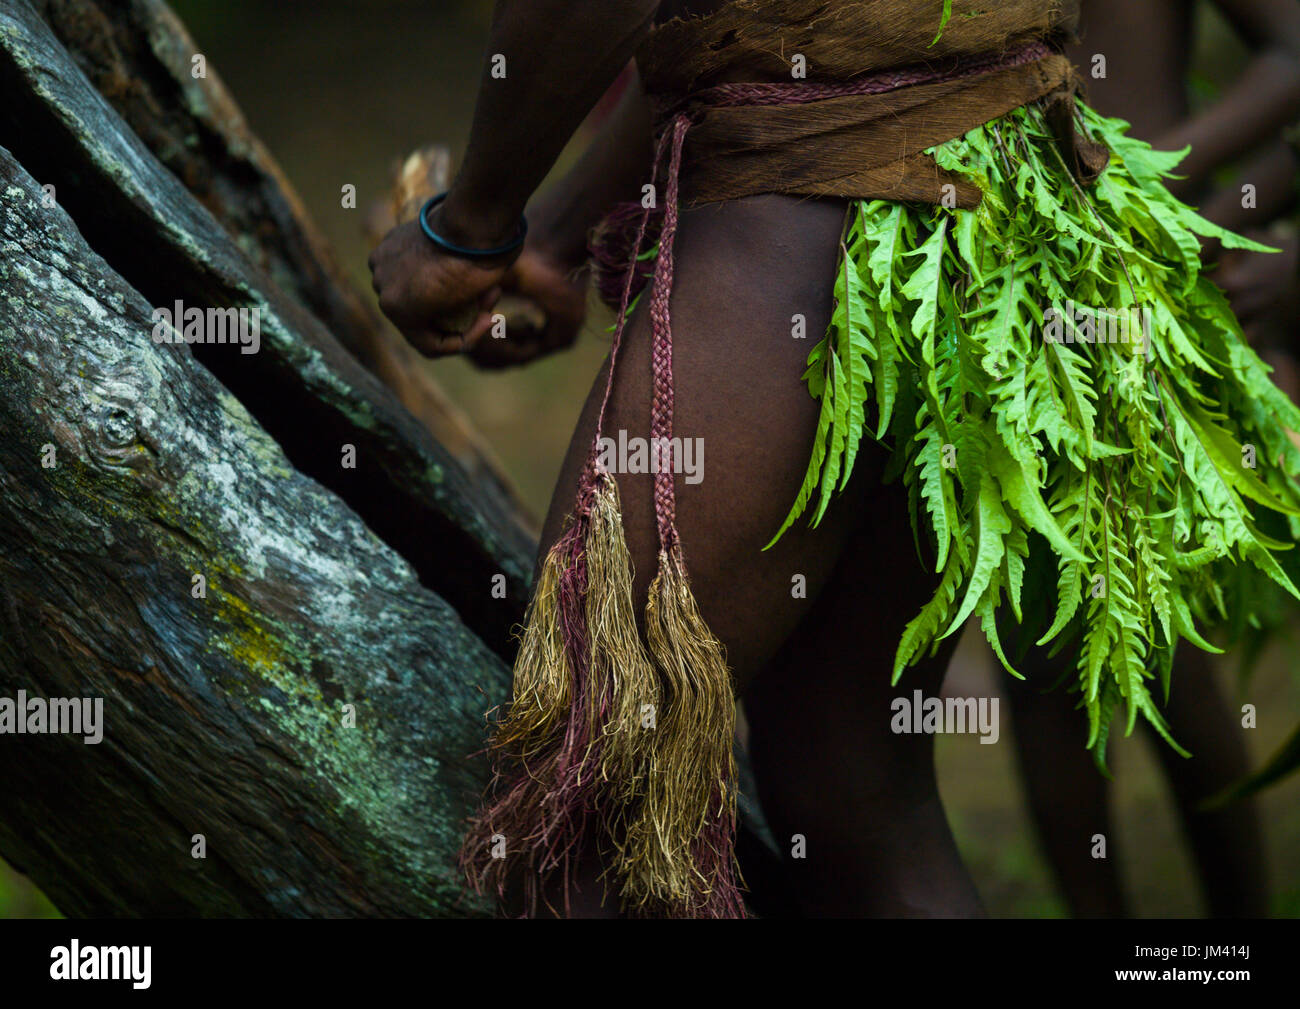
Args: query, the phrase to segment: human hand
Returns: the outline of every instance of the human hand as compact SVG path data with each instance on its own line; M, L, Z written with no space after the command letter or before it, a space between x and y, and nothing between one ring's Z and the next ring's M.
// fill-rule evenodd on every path
M517 253L506 254L489 260L471 260L446 253L429 241L416 220L394 228L368 258L374 287L382 310L416 349L430 358L465 351L491 326L491 307L500 293L500 286Z
M563 262L542 243L529 240L519 258L506 272L501 281L502 300L480 315L466 333L468 356L479 368L492 369L524 364L538 357L570 346L576 339L585 319L587 277L580 267L572 267Z

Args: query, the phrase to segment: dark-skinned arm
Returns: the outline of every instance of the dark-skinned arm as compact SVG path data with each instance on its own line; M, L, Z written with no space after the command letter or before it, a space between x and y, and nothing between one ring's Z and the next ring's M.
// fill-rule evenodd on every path
M621 202L640 200L642 185L649 180L653 150L653 119L650 104L642 92L635 66L617 105L571 170L539 194L529 210L530 223L547 249L556 259L572 268L580 267L587 259L587 234L613 206Z
M444 203L431 216L430 224L448 240L472 248L492 248L514 236L522 210L580 123L619 74L650 27L659 0L497 0L487 51L488 59L478 97L465 159ZM519 253L508 254L492 260L471 260L441 253L414 223L395 228L372 254L370 263L380 306L415 347L430 356L464 350L468 342L463 328L445 321L467 306L479 306L481 316L467 331L481 337L483 319ZM490 71L496 56L504 57L505 75L495 78Z
M542 324L512 322L503 339L483 339L483 329L491 327L491 316L482 315L465 335L470 359L480 367L497 368L518 365L573 345L586 319L588 276L588 233L615 204L641 198L641 186L648 180L653 152L653 116L633 67L625 90L574 166L565 175L538 194L527 209L530 227L524 251L502 280L501 287L509 294L527 299L541 311Z

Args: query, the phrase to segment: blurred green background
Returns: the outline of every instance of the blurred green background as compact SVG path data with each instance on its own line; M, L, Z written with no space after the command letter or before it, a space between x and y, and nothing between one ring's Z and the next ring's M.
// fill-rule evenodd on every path
M367 205L386 194L392 161L428 141L446 141L459 153L466 138L492 4L484 0L173 0L210 65L232 90L253 128L277 157L349 272L369 291L362 220ZM575 350L505 374L481 374L457 359L427 365L493 445L531 510L543 514L581 403L607 349L609 316L597 308ZM938 764L942 791L958 842L992 915L1053 916L1065 913L1029 826L1002 705L1004 745L982 746L974 736L939 737ZM1146 740L1136 738L1115 744L1117 848L1133 907L1140 916L1197 916L1204 913L1169 798ZM1269 652L1246 689L1226 666L1220 670L1225 694L1236 704L1255 703L1261 727L1248 734L1254 759L1260 762L1300 719L1300 688L1291 648L1278 645ZM1265 794L1261 803L1277 915L1300 916L1300 780L1299 776ZM1204 101L1242 64L1244 53L1218 18L1204 8L1193 90ZM981 637L965 636L950 674L950 692L964 695L995 694L998 682ZM0 862L0 917L44 916L58 913L26 879ZM340 188L356 185L358 210L340 207Z

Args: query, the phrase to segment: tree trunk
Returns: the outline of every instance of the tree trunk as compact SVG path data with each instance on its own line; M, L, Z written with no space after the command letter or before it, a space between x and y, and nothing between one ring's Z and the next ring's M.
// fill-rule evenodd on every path
M250 131L239 108L212 66L204 66L204 75L196 78L192 61L198 49L173 12L157 0L44 0L37 6L76 64L154 155L206 207L252 261L321 319L343 346L394 390L401 402L472 477L510 495L513 489L488 445L420 365L420 357L380 316L368 295L362 297L345 278L293 188L260 140ZM522 525L535 534L533 519L512 501Z
M511 628L522 619L534 555L530 521L483 443L364 299L344 281L288 184L214 75L191 76L192 41L160 0L6 0L0 11L0 414L0 698L102 698L102 742L83 742L83 734L0 734L0 853L36 881L66 915L460 915L485 913L483 903L463 899L454 862L463 824L488 779L482 750L485 714L508 697ZM261 347L155 342L151 305L258 310Z
M103 742L88 745L77 735L1 735L0 852L33 877L66 914L465 914L453 864L463 819L485 784L486 768L467 756L482 748L484 712L507 697L511 627L522 615L534 549L515 505L485 462L469 473L334 336L378 345L383 331L296 237L307 232L301 211L273 173L229 166L211 132L199 145L209 165L207 210L153 155L74 63L48 23L23 0L0 11L0 363L0 696L103 698ZM245 355L237 345L155 344L151 306L258 308L261 351ZM183 55L183 38L160 3L104 3L105 45L123 36ZM150 115L180 136L202 127L184 121L177 95L151 108L148 75L129 69L115 94L141 105L136 127L166 148L169 134L140 127ZM281 283L256 265L217 218L259 237L252 251ZM46 9L56 24L71 8L57 2ZM495 576L504 575L506 598L493 598ZM201 834L207 858L191 856ZM220 184L226 168L239 186Z

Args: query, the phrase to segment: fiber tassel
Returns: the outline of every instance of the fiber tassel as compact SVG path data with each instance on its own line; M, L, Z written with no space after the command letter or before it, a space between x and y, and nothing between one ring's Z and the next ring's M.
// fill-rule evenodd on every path
M553 789L560 776L561 758L586 644L568 633L561 615L563 588L584 577L581 549L587 517L579 511L564 534L546 555L526 617L515 667L512 700L506 715L498 722L489 745L494 771L491 792L500 788L508 764L518 768L504 793L472 819L460 852L460 863L472 888L481 893L487 888L503 899L511 874L518 871L527 908L535 909L545 874L558 870L567 876L569 858L580 849L586 826L585 818L567 824L557 812Z
M722 645L707 627L691 592L679 546L675 544L659 555L659 569L650 591L646 614L647 641L663 682L664 701L652 739L646 796L620 850L619 870L624 879L624 905L643 913L660 909L681 917L744 917L739 875L733 852L736 811L734 754L735 696Z
M552 547L542 567L537 587L527 613L520 647L514 668L513 697L508 716L499 723L493 745L524 760L539 753L553 738L566 716L571 699L572 679L564 654L565 646L558 616L561 569L571 551L563 539Z
M600 712L601 744L600 766L602 778L612 790L611 798L624 805L633 801L643 792L644 756L652 729L642 727L643 713L660 709L660 681L638 633L633 596L633 565L625 539L617 487L613 477L604 474L592 513L587 552L588 585L586 615L590 644L590 676L605 692Z
M491 745L497 764L518 763L524 772L504 794L472 823L461 858L476 888L491 880L503 896L509 873L522 865L528 905L534 908L542 881L558 872L567 884L573 862L589 839L601 843L620 832L629 807L636 804L644 788L644 731L639 727L643 705L659 706L658 678L638 634L634 613L631 559L624 538L617 486L610 474L589 470L575 515L565 533L547 555L524 625L510 710L497 726Z

